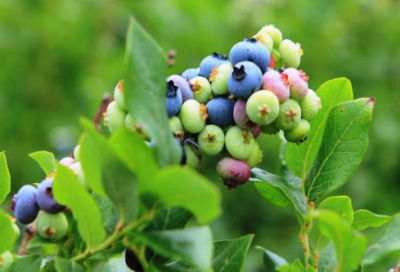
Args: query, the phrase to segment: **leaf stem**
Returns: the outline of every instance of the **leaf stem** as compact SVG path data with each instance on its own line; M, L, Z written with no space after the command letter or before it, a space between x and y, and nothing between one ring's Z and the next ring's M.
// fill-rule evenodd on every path
M91 249L86 250L85 252L76 256L70 259L73 261L81 261L88 257L96 254L107 249L108 248L115 242L123 236L128 232L133 230L137 228L143 224L149 221L154 218L154 214L151 210L150 212L144 214L142 217L120 229L121 228L116 228L115 232L111 235L99 245Z

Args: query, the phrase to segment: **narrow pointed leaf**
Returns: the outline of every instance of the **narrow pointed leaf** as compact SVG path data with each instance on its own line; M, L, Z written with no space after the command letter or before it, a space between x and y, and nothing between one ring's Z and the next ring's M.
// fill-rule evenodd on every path
M15 260L9 269L8 272L35 272L39 271L40 265L43 258L43 256L39 255L28 255L23 257L22 257Z
M53 193L56 200L61 204L70 207L74 217L78 223L78 228L80 235L87 245L88 248L93 247L101 243L105 237L105 231L102 226L101 213L95 201L89 193L77 179L73 172L64 166L58 164L53 185Z
M263 260L264 264L265 272L274 272L279 271L275 269L279 266L281 266L287 264L287 261L281 257L276 254L265 249L259 246L257 246L256 249L259 249L263 251Z
M346 221L351 224L353 220L353 211L350 197L344 196L336 196L325 199L319 206L318 209L330 210L336 212ZM329 243L329 239L320 233L318 226L318 220L313 220L313 227L311 232L309 236L309 241L311 246L316 253L321 253L324 249Z
M351 84L349 80L345 78L338 78L325 82L316 92L321 99L322 107L317 116L314 120L310 122L311 128L307 140L300 145L289 143L286 152L286 159L289 169L297 176L305 180L307 173L311 167L320 147L322 140L322 138L331 109L336 105L353 99L353 94Z
M181 258L182 261L201 271L206 271L211 270L213 245L212 244L212 236L211 231L208 226L204 226L200 227L197 227L179 230L153 231L140 233L140 239L144 241L148 247L152 249L157 253L167 257L176 257Z
M395 214L392 219L374 242L370 244L364 258L364 264L372 264L378 261L388 254L395 251L400 250L400 214Z
M352 224L353 229L357 231L358 231L371 227L378 227L390 221L391 217L390 216L382 215L375 214L367 210L357 210L354 214L354 220Z
M145 124L143 128L149 137L155 140L158 160L162 167L172 163L178 163L180 159L180 148L176 143L169 128L165 101L166 95L167 60L166 55L160 47L140 25L132 16L129 22L127 36L126 51L124 67L124 88L129 111L139 124Z
M301 188L302 184L302 179L298 177L293 173L291 171L288 166L285 156L285 154L287 147L288 143L284 137L282 130L279 134L279 135L282 141L280 153L279 157L280 159L281 169L281 173L283 177L287 180L294 186L298 188Z
M226 247L214 258L212 266L214 270L214 272L218 272L243 271L243 268L246 255L249 248L254 235L248 235L237 239L233 241Z
M29 156L37 162L45 173L47 175L51 174L55 171L56 165L56 161L54 156L52 153L45 151L40 151L33 153L29 154Z
M11 182L10 175L5 154L5 152L1 152L0 155L0 204L1 204L9 193L11 189Z
M275 205L280 206L285 206L292 207L302 218L307 212L307 204L303 195L300 188L294 186L285 179L285 178L271 174L263 170L254 167L251 171L251 176L250 181L254 182L258 191L266 200Z
M355 171L361 162L367 148L369 140L368 139L369 126L372 118L372 113L374 104L374 100L370 98L364 98L340 104L334 107L330 112L321 146L315 161L307 176L305 183L305 190L309 201L313 201L345 184Z

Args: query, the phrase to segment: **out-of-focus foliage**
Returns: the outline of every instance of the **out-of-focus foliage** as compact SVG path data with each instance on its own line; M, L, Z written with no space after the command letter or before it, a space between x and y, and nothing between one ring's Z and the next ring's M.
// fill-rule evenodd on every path
M400 151L400 93L397 88L400 84L400 56L398 30L400 23L400 3L388 0L291 1L277 0L186 1L182 0L162 1L149 0L119 1L104 0L78 1L57 0L51 1L26 1L0 0L0 149L6 152L12 178L12 191L16 192L22 184L39 182L44 178L41 171L27 155L38 150L48 150L55 153L58 159L72 151L79 138L78 116L93 117L105 91L111 93L120 79L125 45L125 35L129 17L132 13L165 50L177 49L176 64L169 70L170 74L197 67L202 59L213 52L228 54L231 47L245 37L251 37L265 24L274 24L283 32L283 36L301 44L304 51L301 67L310 78L310 87L315 90L324 82L335 77L346 77L351 80L355 97L376 97L376 104L370 135L370 143L364 160L348 184L342 187L339 193L351 196L355 210L365 208L375 213L391 215L398 211ZM205 157L201 172L217 183L223 192L223 214L213 225L215 240L234 238L255 232L254 243L274 252L291 262L302 254L297 238L298 228L295 217L288 208L271 206L257 194L254 185L248 184L230 192L223 188L215 173L216 158ZM279 137L261 136L264 159L260 167L278 175ZM259 251L251 250L248 256L245 271L256 271L262 267L262 256ZM388 271L397 261L395 255L372 267L366 267L365 271ZM371 240L376 236L374 229L366 231Z

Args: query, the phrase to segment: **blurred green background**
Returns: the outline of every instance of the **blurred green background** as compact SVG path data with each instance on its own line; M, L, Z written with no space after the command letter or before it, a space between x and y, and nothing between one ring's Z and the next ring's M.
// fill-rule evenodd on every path
M42 149L54 152L59 160L73 150L81 131L77 122L80 116L93 117L104 93L111 93L119 80L124 52L128 16L132 13L165 50L176 49L178 53L175 64L168 73L175 74L192 67L196 68L204 57L215 51L228 55L231 47L245 37L252 37L264 24L273 24L281 30L284 37L300 43L304 51L301 67L309 77L310 88L316 90L324 82L335 77L346 77L352 81L355 98L370 96L377 98L370 135L370 144L362 164L348 183L335 193L348 195L352 198L354 209L366 208L376 213L391 215L399 211L400 175L400 106L400 51L399 46L400 2L389 0L292 1L284 0L267 1L247 0L158 1L152 0L119 1L103 0L75 1L62 0L46 1L28 1L0 0L0 150L6 151L12 178L12 192L16 192L23 184L40 182L44 177L36 163L26 155ZM284 257L289 261L302 257L302 250L298 240L299 228L295 217L289 209L270 205L257 194L253 185L249 184L229 192L223 187L214 170L218 158L205 158L201 171L220 187L223 194L223 215L212 224L215 239L235 238L251 232L256 235L247 259L245 271L262 271L261 253L253 248L260 245ZM278 174L279 137L263 136L260 140L265 156L261 167ZM400 259L400 254L394 254L374 266L366 267L365 271L388 271ZM366 233L371 240L377 235L374 229ZM8 209L7 202L2 208Z

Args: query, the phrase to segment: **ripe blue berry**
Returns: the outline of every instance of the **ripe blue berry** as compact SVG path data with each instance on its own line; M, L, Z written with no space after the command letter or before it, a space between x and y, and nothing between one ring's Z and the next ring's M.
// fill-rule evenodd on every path
M243 130L236 126L230 128L226 134L225 139L225 145L230 155L235 158L241 160L246 160L250 155L252 151L254 143L254 138L250 131L246 130Z
M207 125L200 133L198 136L198 142L199 146L203 153L210 155L216 155L221 152L224 146L225 138L224 133L221 128L215 125Z
M232 71L229 75L227 84L230 92L237 98L243 99L247 99L251 94L261 89L262 81L262 75L261 71L258 66L251 62L247 61L243 61L238 63L234 66Z
M301 109L299 105L296 101L292 99L288 99L286 102L280 105L278 117L275 119L274 124L276 127L284 131L293 129L300 121L302 113L301 114Z
M258 125L251 121L247 114L246 110L246 106L247 102L246 100L239 99L235 104L233 114L234 119L236 124L242 129L252 129L257 127Z
M284 134L285 139L289 142L297 143L298 145L305 141L306 141L308 134L310 130L310 126L309 122L304 119L301 119L297 126L295 127L291 130L285 131Z
M303 51L304 50L300 49L300 44L296 44L291 41L291 40L286 39L281 42L281 43L279 47L279 52L282 60L285 66L288 67L297 68L300 64L302 54L303 56Z
M192 79L190 82L193 87L193 98L197 101L202 104L205 104L211 99L212 95L210 82L205 78L201 76Z
M229 90L227 81L230 73L231 73L233 66L229 63L224 63L219 66L214 68L213 69L210 77L212 92L216 95L222 95L229 94Z
M53 178L49 178L44 180L39 184L39 185L37 189L36 196L37 203L40 208L46 212L54 214L62 211L66 208L55 201L52 191L52 185L54 180Z
M167 82L172 80L181 92L182 96L182 102L184 102L189 99L193 99L193 91L189 80L188 79L178 75L172 75L168 77Z
M282 74L286 74L288 77L290 92L290 97L298 101L302 99L307 95L308 89L308 77L302 70L298 70L294 68L288 68L283 71Z
M66 235L68 228L68 221L66 217L63 213L51 214L42 211L38 216L37 225L37 229L39 236L45 239L53 241L58 241Z
M176 86L172 80L171 80L167 82L166 95L166 105L168 116L169 118L178 114L181 108L182 104L182 95L180 89Z
M301 100L300 101L300 105L302 113L302 118L308 120L306 121L310 121L314 120L317 115L319 110L322 108L321 101L321 100L316 94L313 90L309 89L308 90L306 97Z
M200 76L200 72L199 69L191 68L189 69L188 69L181 73L181 75L183 78L187 78L186 77L190 80L194 78L195 77Z
M212 99L212 100L208 102L206 106L208 115L208 123L213 124L217 126L222 127L228 126L234 124L233 113L233 109L235 104L235 100L222 96L217 96Z
M123 86L123 80L121 80L117 85L114 90L114 99L116 102L119 108L124 109L122 110L127 110L127 106L126 102L124 89Z
M36 194L37 190L34 186L30 185L24 185L20 189L16 195L13 195L13 202L11 208L14 212L14 216L20 223L25 224L29 224L33 222L36 218L38 214L39 210L39 206L37 205L36 198Z
M286 74L281 74L273 70L272 71L268 71L264 73L263 78L262 89L264 90L268 90L275 94L276 95L278 99L280 104L284 103L290 96L290 93L288 77Z
M116 101L112 101L108 106L106 114L107 118L107 122L110 132L113 133L117 130L125 126L125 124L126 112L117 105Z
M257 124L262 125L267 125L271 123L275 120L278 115L279 111L279 100L271 91L262 90L253 94L248 100L246 106L246 111L251 121Z
M235 186L245 184L249 180L250 176L250 168L248 164L244 161L233 159L234 158L225 157L220 160L217 165L217 172L220 177L224 180L224 185L228 186L229 191L237 187Z
M220 65L224 63L229 63L228 59L227 61L227 56L220 54L214 52L213 54L203 59L200 65L200 75L206 78L207 79L209 79L210 76L213 68Z
M246 61L250 61L255 63L260 69L263 74L266 70L270 63L270 53L266 47L259 43L258 39L253 38L251 39L244 39L244 41L240 42L233 46L230 52L230 60L233 66L240 62Z
M207 116L207 109L205 105L199 103L195 100L191 99L192 100L187 100L182 106L179 116L184 127L188 132L193 133L198 133L204 128Z

